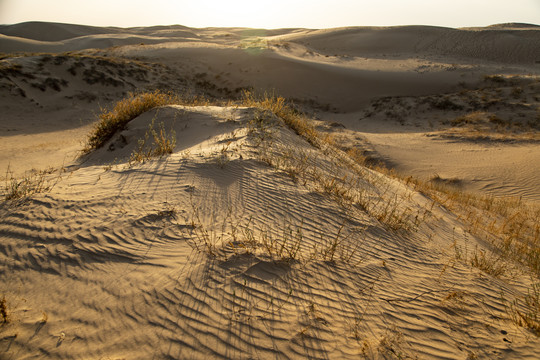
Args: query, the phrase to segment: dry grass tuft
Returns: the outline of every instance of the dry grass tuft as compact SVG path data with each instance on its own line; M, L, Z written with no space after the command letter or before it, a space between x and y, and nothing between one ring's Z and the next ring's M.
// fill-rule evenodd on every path
M9 314L7 302L5 297L4 295L0 301L0 319L2 322L2 324L6 324L10 322L10 316Z
M524 327L532 331L536 336L540 337L540 282L532 284L531 288L528 290L528 294L521 299L521 301L517 299L507 308L507 310L512 320L516 325Z
M317 147L322 137L312 124L310 124L306 117L293 107L286 102L285 98L264 93L261 97L245 90L241 101L243 105L248 106L256 107L262 110L270 111L285 122L285 124L305 139L311 144Z
M528 203L519 198L499 198L489 195L476 194L463 191L452 186L447 186L439 182L427 182L408 177L405 182L453 212L467 225L470 232L482 238L491 244L490 255L478 250L471 260L472 265L495 276L501 276L507 273L510 267L508 262L521 264L530 270L536 276L540 276L540 207L534 204Z
M508 273L509 269L509 265L504 259L502 253L497 256L493 254L486 254L486 251L476 248L470 260L471 265L493 276L498 277L503 276Z
M12 201L26 198L33 194L51 191L52 189L60 179L60 175L55 177L51 175L56 171L52 168L47 170L27 172L22 178L15 178L9 166L6 172L3 196L5 201Z
M101 147L118 131L123 129L129 121L135 118L141 114L156 107L178 103L179 101L177 96L171 94L167 94L157 91L137 94L130 93L128 98L122 100L116 103L112 110L108 111L102 108L102 112L99 116L99 121L95 126L92 132L88 137L86 145L83 151L87 153L93 150Z
M167 131L163 122L160 122L156 130L155 126L155 120L157 116L153 118L143 139L139 139L137 149L130 155L129 164L144 162L154 157L159 157L170 154L173 152L176 145L176 134L174 130ZM154 141L151 143L150 136Z

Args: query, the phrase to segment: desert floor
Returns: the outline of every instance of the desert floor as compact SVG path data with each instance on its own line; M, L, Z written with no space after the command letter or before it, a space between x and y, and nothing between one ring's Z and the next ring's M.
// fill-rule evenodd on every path
M484 28L453 29L423 26L376 28L358 27L320 30L300 29L189 28L181 26L110 28L38 22L0 26L0 196L0 357L7 359L46 358L107 359L269 359L309 358L326 359L537 359L540 352L540 26L507 23ZM98 149L82 152L100 115L112 110L117 100L133 101L157 90L182 98L137 114ZM172 143L171 154L152 156L160 138Z

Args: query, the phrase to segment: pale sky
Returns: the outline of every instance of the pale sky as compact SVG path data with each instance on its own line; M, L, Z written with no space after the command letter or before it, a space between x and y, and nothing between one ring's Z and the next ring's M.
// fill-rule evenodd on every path
M10 24L27 21L45 21L104 26L118 26L122 27L178 24L193 27L256 27L269 29L287 27L324 28L347 26L422 25L432 25L452 27L483 26L499 23L518 22L540 24L540 0L327 0L322 1L310 0L266 0L258 1L236 0L0 0L0 24Z

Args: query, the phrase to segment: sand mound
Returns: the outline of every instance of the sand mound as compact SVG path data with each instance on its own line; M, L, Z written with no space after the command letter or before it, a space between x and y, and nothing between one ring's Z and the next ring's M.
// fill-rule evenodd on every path
M151 134L155 131L164 131L170 135L170 139L174 139L175 145L174 152L181 152L196 146L204 146L205 140L217 137L231 131L230 125L235 124L234 117L239 116L243 118L254 115L255 109L238 109L215 107L194 107L190 108L183 106L164 106L148 112L129 122L126 129L118 133L101 148L91 153L82 160L87 163L107 165L116 162L124 162L128 161L132 153L140 150L146 153L155 140ZM147 144L141 149L139 140L148 138Z
M391 356L397 353L412 357L449 358L503 356L533 358L539 342L509 320L500 291L520 297L522 277L507 281L491 277L458 260L453 249L484 249L484 245L465 231L466 226L447 211L393 179L356 166L336 149L315 147L284 126L277 117L251 108L167 107L139 116L120 135L128 141L125 147L104 148L91 155L86 165L59 180L51 193L33 195L29 201L14 208L2 204L0 257L12 323L1 327L5 358L85 356L99 357L160 358L296 358L314 357L347 358ZM121 157L110 167L111 152L122 155L153 121L174 126L177 142L176 152L167 157L129 166ZM351 181L356 185L343 197L340 189Z

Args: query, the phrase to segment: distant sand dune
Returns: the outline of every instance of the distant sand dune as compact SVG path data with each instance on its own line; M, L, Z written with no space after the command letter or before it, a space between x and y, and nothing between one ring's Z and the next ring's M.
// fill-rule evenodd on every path
M4 25L0 26L0 33L6 35L19 37L41 41L54 42L66 40L82 36L105 34L116 34L124 32L118 28L107 28L70 24L39 22L25 22L12 25Z
M506 63L531 64L540 59L538 26L523 24L503 24L485 28L461 29L421 26L406 26L382 28L372 27L355 27L339 29L309 30L280 30L258 31L265 36L280 36L287 40L302 43L313 50L325 55L345 55L374 57L423 55L448 57L456 60L462 58L488 60ZM64 45L60 48L55 44L51 44L51 51L70 51L91 48L106 48L112 46L128 45L148 41L154 43L158 41L176 41L187 38L199 38L203 41L210 32L205 29L191 29L179 26L139 28L103 28L68 24L29 22L20 24L0 26L0 33L9 37L0 42L0 49L7 51L29 51L22 39L56 43L60 42ZM106 38L117 39L113 43L105 41L87 41L93 37L100 39ZM246 32L245 29L236 29L236 33ZM18 49L15 40L22 41ZM12 40L10 45L7 40Z
M540 51L536 45L540 39L538 30L510 30L506 29L490 30L479 30L475 31L421 26L406 26L404 27L376 28L350 28L339 30L321 30L298 37L293 38L324 54L344 54L356 56L376 57L391 56L413 56L417 54L423 56L444 57L450 59L472 59L491 60L503 63L518 63L531 64L540 59Z

